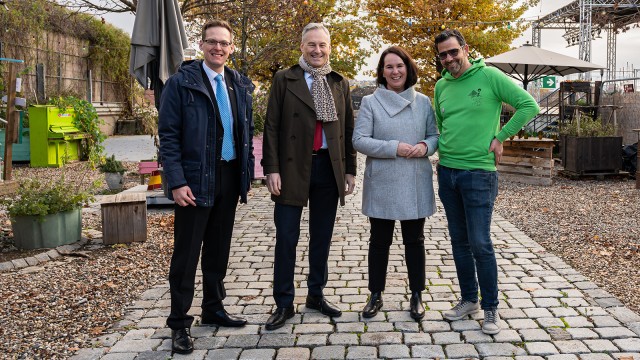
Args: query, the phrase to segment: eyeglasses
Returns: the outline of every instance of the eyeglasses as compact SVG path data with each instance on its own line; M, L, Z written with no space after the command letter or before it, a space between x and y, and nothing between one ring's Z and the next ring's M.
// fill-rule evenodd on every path
M219 41L212 39L206 39L202 41L207 44L216 47L214 46L219 45L223 48L226 48L230 46L232 43L225 41Z
M450 57L455 58L459 53L459 51L463 48L461 47L457 48L456 48L441 52L437 55L440 60L446 60L447 58L447 56L452 56Z

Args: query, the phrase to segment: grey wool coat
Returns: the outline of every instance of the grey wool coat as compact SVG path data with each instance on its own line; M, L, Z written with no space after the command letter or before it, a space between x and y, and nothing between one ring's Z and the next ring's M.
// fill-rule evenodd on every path
M399 94L380 86L372 95L363 97L353 134L353 145L356 150L367 156L363 182L362 214L370 217L395 220L408 220L428 217L436 211L434 191L432 181L433 170L428 156L434 154L437 148L439 135L431 103L428 97L415 91L413 86ZM408 158L397 156L397 149L400 141L412 145L422 142L427 143L427 156L420 158Z

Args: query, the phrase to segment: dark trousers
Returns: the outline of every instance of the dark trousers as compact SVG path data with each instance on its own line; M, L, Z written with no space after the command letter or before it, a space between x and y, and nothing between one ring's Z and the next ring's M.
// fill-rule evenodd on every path
M196 270L202 247L201 266L203 278L203 298L201 307L203 313L214 312L223 309L222 301L226 295L223 281L226 274L235 215L240 192L239 183L239 172L237 160L227 163L221 161L216 170L216 184L214 202L214 206L210 207L190 206L181 207L176 205L175 210L174 237L174 249L170 265L169 278L171 301L171 312L167 320L167 325L172 329L189 328L194 320L193 316L187 314L192 304L195 288Z
M372 293L377 292L381 292L385 289L386 275L390 248L392 241L395 225L395 221L386 219L370 218L371 227L370 232L370 240L368 256L369 282L368 288ZM409 281L409 287L412 292L422 292L425 288L425 267L424 228L425 218L400 221Z
M309 272L307 280L308 294L314 296L322 296L328 277L327 264L338 202L339 195L328 152L313 156L309 194ZM303 207L275 203L274 218L276 229L276 241L274 265L274 284L273 294L277 308L292 307L295 294L294 275L296 260L296 250L300 233L300 222Z

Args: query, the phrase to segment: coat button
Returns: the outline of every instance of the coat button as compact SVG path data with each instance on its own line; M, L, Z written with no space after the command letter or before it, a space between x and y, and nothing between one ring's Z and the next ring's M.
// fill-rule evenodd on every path
M295 140L296 138L295 134L294 136L291 136L290 138L291 140Z

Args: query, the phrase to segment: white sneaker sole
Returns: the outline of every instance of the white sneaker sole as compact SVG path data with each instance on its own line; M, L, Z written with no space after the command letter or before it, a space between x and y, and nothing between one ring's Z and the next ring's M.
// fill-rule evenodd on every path
M458 316L448 316L447 314L443 314L443 317L448 320L453 321L459 320L464 318L469 315L472 315L480 311L479 307L478 309L473 310L462 315Z
M484 334L493 335L497 334L502 330L499 328L495 330L490 330L482 328L482 331Z

